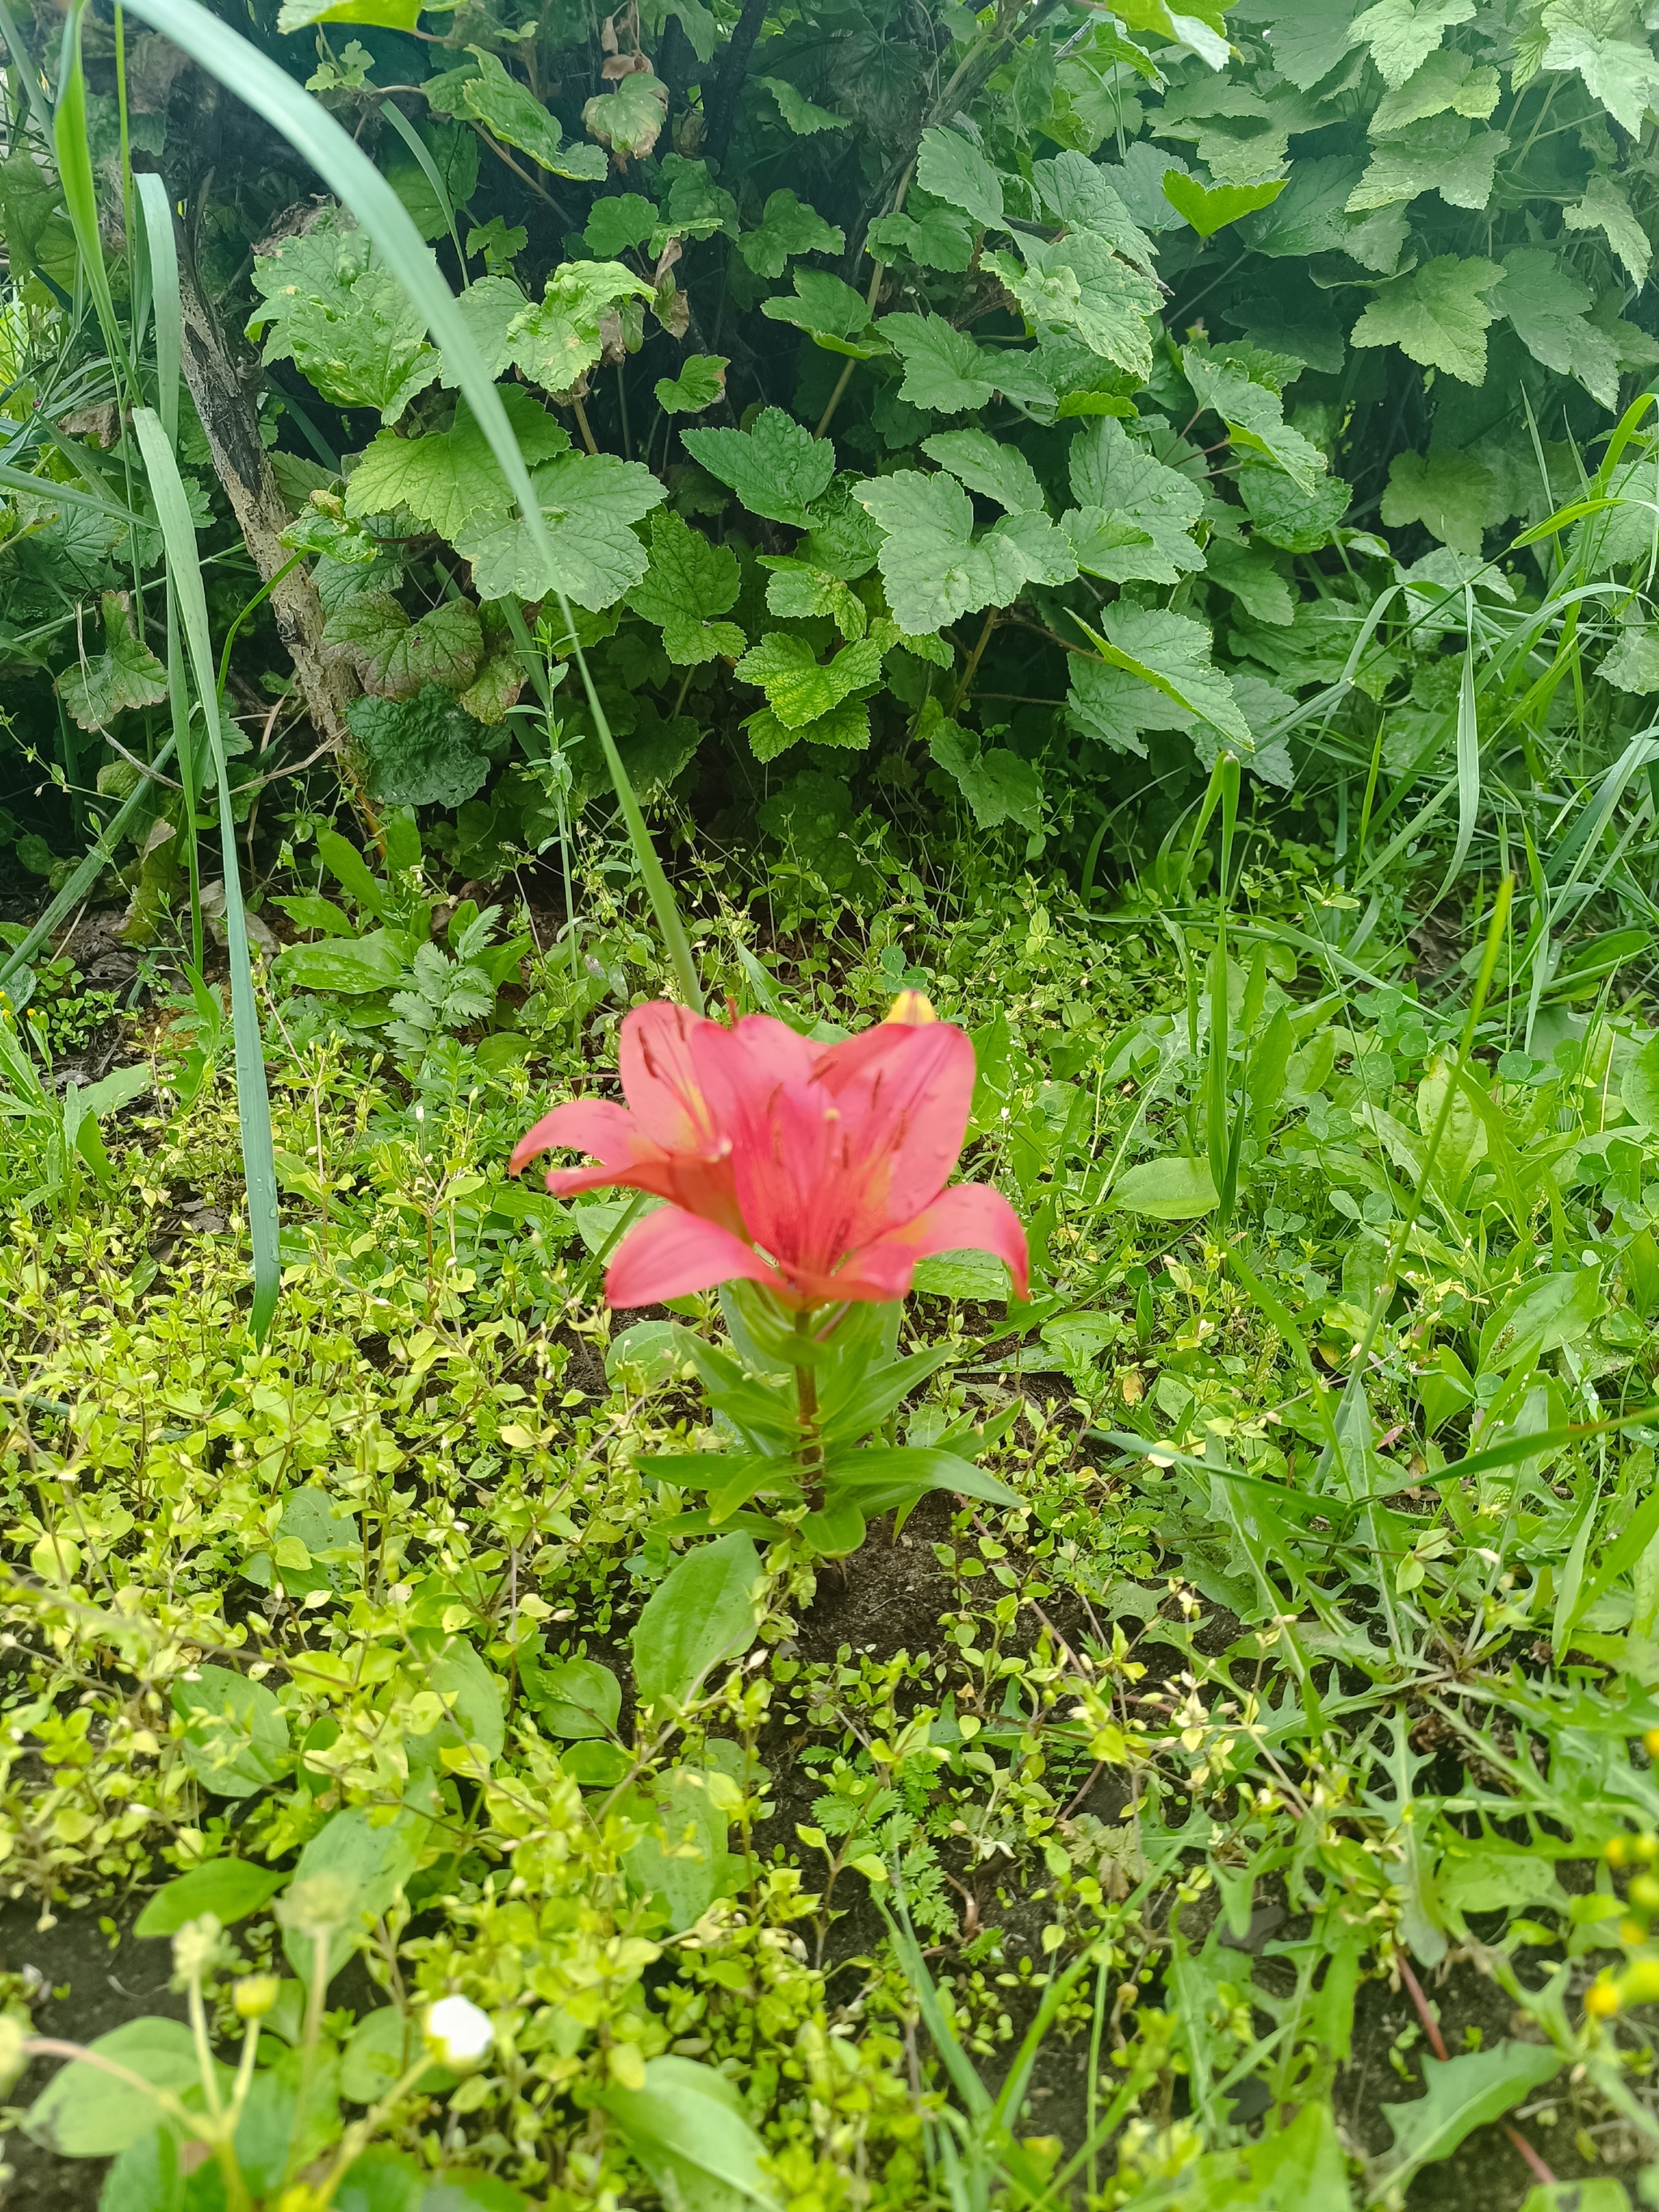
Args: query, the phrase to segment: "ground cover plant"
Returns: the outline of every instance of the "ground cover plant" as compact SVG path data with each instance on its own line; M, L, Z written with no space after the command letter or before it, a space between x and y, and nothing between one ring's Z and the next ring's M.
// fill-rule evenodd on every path
M7 900L0 952L1 2069L16 2201L129 2212L984 2208L1626 2207L1659 2202L1658 1036L1654 1026L1656 414L1649 274L1657 62L1636 12L1583 3L930 8L337 6L140 5L0 13L5 52L0 586Z

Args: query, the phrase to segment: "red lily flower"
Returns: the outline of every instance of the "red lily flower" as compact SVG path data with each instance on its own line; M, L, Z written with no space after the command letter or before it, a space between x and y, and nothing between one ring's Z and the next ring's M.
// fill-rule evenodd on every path
M782 1021L750 1015L726 1028L660 1001L631 1012L622 1024L621 1073L628 1109L597 1101L571 1102L544 1117L514 1151L511 1172L556 1146L593 1152L598 1167L550 1170L546 1187L557 1196L606 1186L647 1191L667 1200L624 1237L607 1271L606 1298L613 1307L639 1307L741 1277L763 1285L789 1309L902 1298L921 1258L969 1246L1002 1258L1021 1297L1030 1287L1026 1238L1012 1206L986 1186L945 1187L963 1144L974 1081L974 1048L963 1030L939 1021L920 994L905 993L881 1025L826 1049L799 1036Z

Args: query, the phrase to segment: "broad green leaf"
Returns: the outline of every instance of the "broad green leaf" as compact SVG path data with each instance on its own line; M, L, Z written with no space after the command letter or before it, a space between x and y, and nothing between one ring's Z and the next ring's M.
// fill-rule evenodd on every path
M1254 377L1224 349L1212 353L1200 343L1190 343L1182 351L1182 365L1197 398L1222 418L1234 446L1261 453L1278 465L1304 492L1310 492L1326 467L1324 454L1285 421L1280 393Z
M872 733L867 702L858 696L842 700L823 715L793 727L781 721L769 706L747 717L744 726L754 757L763 763L774 760L799 743L843 750L867 750Z
M1523 1361L1536 1361L1562 1345L1576 1342L1588 1334L1603 1308L1599 1266L1585 1266L1539 1276L1520 1285L1488 1319L1480 1335L1480 1366L1481 1372L1504 1373Z
M928 208L908 207L904 213L877 218L869 227L866 235L869 250L886 262L906 258L923 268L960 272L969 268L974 252L974 235L957 210L942 205Z
M465 600L445 601L413 621L390 592L374 591L349 599L328 617L323 642L349 653L365 691L380 699L410 698L428 684L437 684L452 692L463 690L476 675L484 648L477 609Z
M411 1759L420 1757L422 1744L429 1741L435 1755L447 1745L477 1747L489 1764L499 1758L505 1741L504 1716L500 1691L488 1666L471 1644L460 1637L450 1638L425 1668L422 1685L439 1694L446 1705L447 1717L429 1739L412 1738L409 1745ZM435 961L441 957L435 947L428 945L416 953L417 968L422 952Z
M659 220L654 203L639 193L628 192L608 195L595 201L589 212L582 239L591 256L597 261L614 260L624 252L645 246Z
M350 2102L371 2106L384 2099L421 2053L422 2044L419 2014L389 2004L368 2012L356 2021L341 2054L339 2085L341 2097ZM415 2089L429 2094L454 2086L454 2076L434 2063L416 2080ZM404 2212L399 2197L387 2212ZM391 2183L397 2191L401 2176Z
M659 218L647 247L653 257L661 254L672 239L700 239L722 233L736 240L738 234L738 206L732 194L717 183L708 161L672 153L660 159L659 175Z
M668 1911L670 1927L678 1933L692 1927L729 1886L728 1816L714 1802L706 1771L679 1766L654 1776L650 1796L657 1814L656 1822L623 1856L631 1887L659 1900ZM647 1803L641 1801L638 1814L647 1814Z
M922 440L922 452L963 483L1015 515L1042 513L1042 483L1019 447L988 436L981 429L945 429Z
M650 564L646 574L629 592L629 604L662 631L665 648L675 665L689 666L721 657L732 659L744 652L748 640L738 624L716 620L733 605L740 590L738 556L727 547L715 545L673 513L659 509L651 518Z
M453 427L410 439L386 430L378 434L359 460L347 483L345 509L353 517L392 513L401 507L452 543L464 524L484 515L507 515L513 500L504 477L465 398L458 400ZM569 450L569 436L524 386L507 383L498 390L526 461L533 465Z
M1090 506L1068 510L1061 519L1077 566L1083 572L1120 583L1139 580L1170 583L1179 580L1176 569L1162 553L1150 532L1130 519L1127 512Z
M1472 453L1444 451L1424 456L1408 451L1395 456L1381 507L1382 520L1392 529L1420 520L1439 541L1470 556L1480 554L1485 528L1504 519L1505 507L1491 471Z
M1212 665L1209 633L1202 623L1157 608L1143 608L1121 599L1103 611L1097 646L1108 663L1139 677L1215 732L1217 736L1246 758L1254 751L1254 737L1238 706L1226 675Z
M368 787L370 796L385 806L438 805L453 809L478 791L489 776L489 763L483 750L486 734L447 690L430 683L410 698L395 700L366 697L351 702L347 718L368 764ZM333 947L313 947L312 952L335 951Z
M905 314L885 315L877 326L906 365L900 395L915 406L935 413L953 414L983 409L995 394L997 363L993 356L979 348L969 334L957 331L943 316Z
M478 63L478 73L470 77L459 87L461 105L501 143L525 153L547 172L576 181L602 182L608 167L604 155L593 147L564 145L558 121L524 85L510 76L497 56L479 46L467 49Z
M1448 205L1475 210L1485 210L1492 196L1496 161L1510 143L1502 131L1475 128L1460 115L1444 113L1410 125L1376 145L1368 169L1348 198L1347 212L1360 213L1407 202L1433 188Z
M1627 38L1605 36L1606 19L1590 0L1579 0L1579 4L1552 5L1545 15L1550 33L1540 66L1547 71L1577 71L1589 94L1633 137L1640 135L1644 117L1659 101L1659 64L1649 46Z
M106 730L122 711L161 703L167 696L167 667L133 630L129 595L119 592L105 592L101 602L105 646L102 654L71 664L56 678L55 690L65 710L83 730Z
M1234 2149L1204 2154L1183 2176L1182 2190L1171 2212L1352 2212L1344 2154L1329 2106L1316 2100L1304 2103L1292 2122Z
M1106 240L1085 231L1049 244L1022 232L1017 239L1023 263L1006 252L985 253L981 264L1002 282L1018 303L1031 329L1075 330L1092 352L1138 377L1149 374L1152 362L1151 317L1157 312L1161 295L1152 280L1119 258Z
M326 0L320 6L316 0L284 0L277 18L277 29L285 34L298 32L317 24L360 25L410 33L416 27L425 0Z
M793 294L773 296L762 303L761 313L769 319L787 323L802 331L821 349L857 360L872 358L887 351L887 339L873 323L866 297L831 273L796 268L793 273Z
M516 281L507 275L491 275L475 281L455 297L455 305L490 378L499 377L514 362L516 325L531 305ZM455 389L463 380L451 359L444 358L440 380L447 388Z
M1000 562L1005 548L1018 560L1025 582L1056 588L1075 580L1078 564L1071 538L1066 530L1055 526L1044 514L1027 510L1003 516L981 540Z
M1619 366L1613 340L1588 319L1593 295L1571 269L1549 249L1522 246L1504 255L1503 282L1492 296L1494 313L1505 315L1535 359L1561 374L1576 376L1602 405L1612 408L1618 398Z
M1159 1220L1179 1221L1195 1219L1213 1210L1219 1202L1207 1159L1167 1154L1139 1164L1120 1175L1111 1188L1111 1204Z
M603 145L610 148L619 168L625 168L629 161L645 157L652 152L665 123L669 101L668 88L650 71L635 71L620 79L611 92L592 96L585 103L582 112L585 129Z
M349 942L337 941L287 946L276 960L276 971L295 988L364 995L391 989L405 978L408 962L386 930L376 930ZM404 714L407 709L384 710Z
M1045 210L1069 230L1096 233L1125 257L1149 270L1156 250L1144 230L1137 224L1099 164L1073 150L1036 164L1031 174Z
M1652 245L1619 184L1601 170L1594 170L1587 180L1583 198L1563 210L1563 226L1571 231L1601 230L1638 288L1646 282L1651 260Z
M761 556L761 565L771 572L767 586L767 603L769 611L788 619L826 616L834 620L843 638L856 640L865 635L870 619L864 605L845 580L830 572L786 556Z
M567 1740L601 1739L614 1735L620 1711L621 1686L613 1671L599 1662L581 1658L538 1659L532 1665L520 1662L526 1692L543 1724L554 1735Z
M1243 501L1259 537L1290 553L1314 552L1330 543L1352 501L1352 487L1334 474L1317 479L1307 492L1279 471L1261 465L1241 467L1237 480Z
M82 2059L61 2067L23 2116L24 2130L36 2143L64 2157L112 2157L156 2127L160 2115L154 2098ZM157 2088L178 2092L200 2081L200 2068L191 2033L182 2021L148 2016L135 2020L91 2040L87 2049Z
M631 2090L610 2086L595 2097L665 2201L696 2208L696 2212L750 2212L752 2207L779 2212L783 2202L777 2185L763 2169L764 2146L744 2115L739 2092L725 2075L689 2059L671 2056L654 2058L646 2064L644 2087Z
M1265 27L1265 40L1276 68L1290 83L1304 92L1310 91L1336 68L1348 52L1348 27L1352 10L1352 0L1275 0L1271 20Z
M684 1703L713 1668L744 1654L753 1641L759 1619L754 1595L762 1579L759 1557L749 1536L733 1534L702 1547L681 1558L647 1601L631 1632L636 1691L641 1704Z
M863 505L888 535L878 557L890 608L902 630L915 635L937 630L963 614L1009 603L1024 586L1026 571L1013 548L990 534L975 545L972 503L966 491L949 475L924 476L914 471L900 471L866 484L860 495Z
M632 526L664 501L665 489L641 463L625 463L612 456L567 453L537 469L532 477L546 524L552 565L543 558L521 515L470 524L455 536L456 550L472 564L474 585L484 599L502 599L511 595L538 601L556 587L578 605L595 613L611 605L645 575L647 553Z
M766 519L805 528L809 523L806 508L827 489L835 468L834 449L827 440L815 440L808 430L778 408L763 409L747 430L717 428L684 432L682 440L691 457L722 483L731 485L744 508Z
M303 1847L294 1871L293 1887L325 1876L342 1908L341 1924L330 1938L326 1971L331 1979L374 1917L385 1912L419 1862L429 1823L420 1815L404 1812L390 1822L375 1822L364 1808L338 1811ZM301 1979L309 1984L314 1961L314 1940L294 1927L284 1930L283 1952Z
M878 680L883 654L878 641L870 637L843 647L829 663L820 664L805 639L776 631L765 636L738 661L735 672L741 680L764 689L771 712L786 730L798 731L832 712L852 693L869 688Z
M1217 536L1206 549L1206 574L1236 598L1255 619L1283 629L1292 626L1301 603L1294 595L1268 545ZM1259 680L1234 672L1234 688L1254 731L1258 720L1246 701L1243 684ZM1288 713L1291 703L1282 693L1275 695L1285 702L1280 712Z
M759 226L740 235L738 250L750 270L770 280L781 276L788 259L795 255L815 252L839 253L846 244L842 228L825 221L814 209L800 201L793 190L785 187L771 192L766 201Z
M385 422L395 422L415 396L437 378L440 356L427 342L424 324L396 276L386 268L368 234L326 210L313 228L286 236L253 261L252 281L263 301L248 324L249 336L264 334L264 359L268 362L289 358L327 399L343 407L376 407Z
M930 128L923 132L916 156L916 180L923 190L947 205L969 214L981 228L1000 227L1004 220L1004 197L1001 179L975 145L962 134L947 129Z
M1635 1121L1650 1130L1659 1130L1659 1035L1647 1041L1626 1067L1620 1082L1620 1097L1626 1110Z
M1381 2107L1393 2131L1393 2148L1375 2162L1374 2190L1377 2196L1401 2190L1426 2164L1449 2157L1475 2129L1494 2121L1554 2077L1564 2063L1560 2053L1550 2045L1505 2042L1442 2062L1428 2057L1423 2060L1425 2089L1423 2098L1407 2103L1387 2103Z
M678 379L659 379L653 388L657 403L665 414L695 414L706 410L724 392L728 357L696 354L685 357Z
M1170 204L1201 237L1209 237L1224 227L1273 204L1285 189L1285 179L1206 186L1177 169L1171 168L1165 173L1162 188Z
M1069 453L1070 483L1082 516L1075 524L1069 514L1065 522L1074 540L1101 558L1128 550L1130 540L1112 547L1110 525L1124 525L1151 538L1152 552L1128 564L1128 574L1172 584L1183 574L1203 568L1204 556L1189 535L1203 512L1203 494L1194 480L1160 461L1113 416L1099 417L1073 435ZM1095 573L1111 574L1110 560Z
M401 143L385 151L386 173L424 239L435 240L447 234L452 211L468 204L477 189L481 148L477 133L466 124L432 119L409 126L442 188L441 194L409 144Z
M623 300L653 298L653 288L618 262L575 262L560 265L549 278L542 302L522 307L511 326L511 358L527 378L555 395L578 388L587 371L599 362L602 350L601 321Z
M264 1685L222 1667L205 1663L174 1680L172 1691L173 1709L185 1722L183 1740L185 1760L204 1787L216 1796L240 1798L253 1796L276 1778L289 1750L289 1729L275 1694Z
M1255 250L1276 258L1301 258L1325 252L1343 252L1377 274L1386 275L1396 268L1407 232L1405 209L1398 207L1362 216L1348 215L1347 203L1366 166L1362 158L1344 155L1296 161L1282 193L1268 208L1243 220L1238 235Z
M1486 374L1486 331L1498 311L1482 297L1504 278L1504 269L1482 258L1437 257L1376 294L1353 327L1349 342L1358 349L1395 344L1414 362L1442 370L1468 384L1479 385Z
M1618 689L1630 694L1648 695L1659 690L1659 629L1651 625L1638 625L1621 629L1611 649L1603 657L1598 667L1601 677Z
M988 830L1012 822L1034 837L1043 830L1043 795L1040 779L1033 764L1003 748L981 749L978 739L952 720L942 717L927 733L931 757L958 786L979 830Z
M1443 48L1433 52L1398 89L1387 93L1371 116L1371 135L1382 136L1449 111L1480 122L1490 118L1501 90L1498 70L1488 66L1477 67L1467 53Z
M797 136L811 136L828 130L845 130L852 127L850 118L837 115L805 98L790 82L774 76L757 76L751 82L770 94L786 125Z
M1379 0L1352 20L1348 33L1349 46L1365 45L1385 84L1393 91L1403 87L1431 54L1440 46L1445 28L1468 21L1475 13L1474 0Z
M191 1920L210 1912L224 1926L229 1926L264 1905L288 1882L287 1872L259 1867L246 1860L222 1856L199 1864L164 1884L148 1901L134 1924L134 1935L147 1938L169 1936Z

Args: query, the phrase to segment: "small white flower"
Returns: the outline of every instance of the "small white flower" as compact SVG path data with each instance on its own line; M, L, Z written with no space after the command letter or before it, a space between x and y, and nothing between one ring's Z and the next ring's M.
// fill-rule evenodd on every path
M424 2039L435 2057L453 2069L479 2063L490 2048L495 2033L489 2017L471 2001L461 1996L451 1996L434 2002L427 2009L424 2022Z

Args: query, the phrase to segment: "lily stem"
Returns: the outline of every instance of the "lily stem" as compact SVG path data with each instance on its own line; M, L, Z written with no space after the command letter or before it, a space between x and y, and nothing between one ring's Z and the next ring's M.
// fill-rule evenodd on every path
M798 1452L812 1507L817 1510L821 1502L819 1493L823 1462L823 1443L818 1433L817 1380L815 1369L809 1357L795 1363L800 1442ZM804 1350L811 1339L811 1316L805 1311L797 1316L793 1334Z

